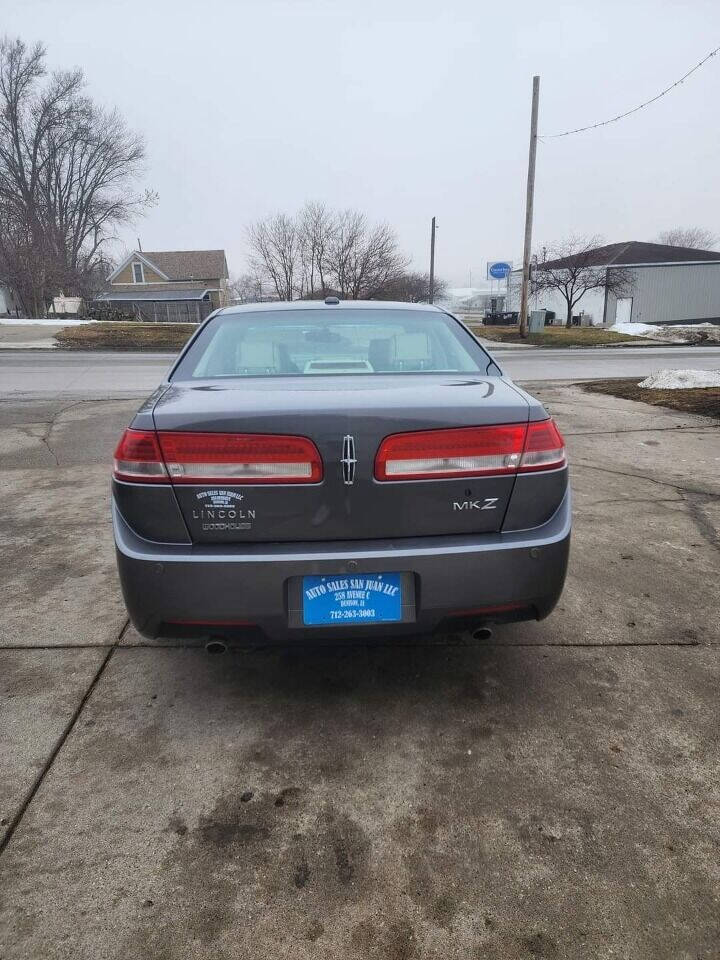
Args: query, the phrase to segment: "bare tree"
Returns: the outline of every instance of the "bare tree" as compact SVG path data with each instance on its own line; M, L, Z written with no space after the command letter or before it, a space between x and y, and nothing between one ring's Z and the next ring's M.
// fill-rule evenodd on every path
M376 299L381 297L385 289L399 278L407 266L408 260L399 253L395 233L386 223L370 227L364 214L351 210L344 210L335 216L333 227L330 233L325 265L325 273L331 286L345 299Z
M409 260L399 253L395 232L386 224L381 224L373 228L363 230L359 235L357 244L351 262L350 281L350 299L378 299L387 288L399 280L409 264Z
M387 285L378 299L402 301L416 303L428 303L430 294L430 278L429 273L410 272L404 272L393 282ZM433 290L435 299L441 299L445 296L447 289L447 282L435 276Z
M263 298L263 284L261 276L254 272L250 271L241 275L231 277L228 283L228 289L231 296L242 303L250 303L261 302Z
M105 247L117 227L130 221L156 199L153 193L134 193L132 186L142 170L144 142L129 131L119 114L98 108L83 92L84 82L81 70L57 72L46 76L44 46L38 43L29 49L20 38L0 40L0 279L14 288L24 309L33 316L42 315L50 298L61 289L70 294L84 294L95 286Z
M664 244L692 249L705 250L713 250L718 243L718 236L711 231L701 227L677 227L661 232L658 236L658 242Z
M299 238L299 252L301 281L299 293L301 297L325 296L328 289L325 282L326 259L331 238L335 229L334 214L322 203L307 203L301 210L297 218Z
M297 225L292 217L278 213L270 217L256 222L248 228L247 237L252 253L250 260L251 271L259 275L266 275L273 286L279 299L285 301L294 299L296 292L296 283L299 278L299 258L300 246Z
M353 210L333 212L321 204L307 204L295 218L280 213L255 223L248 229L248 240L251 252L250 262L252 269L263 274L275 288L280 299L324 297L330 290L345 299L373 299L383 296L383 291L403 275L409 261L399 252L395 232L386 224L370 226L364 214Z
M325 274L331 287L344 299L352 299L351 291L355 272L355 262L360 255L360 250L367 227L365 216L357 211L345 210L334 215L328 238L328 242L324 258Z
M566 304L566 326L571 327L574 308L589 291L602 289L621 297L632 289L634 279L632 271L622 266L608 266L598 262L596 251L602 240L598 237L573 237L549 248L550 259L539 263L532 271L532 292L553 291L560 294Z
M106 287L108 276L113 272L117 265L116 259L100 250L87 264L83 272L79 275L75 284L66 288L71 290L75 289L78 296L80 296L87 302L94 300Z

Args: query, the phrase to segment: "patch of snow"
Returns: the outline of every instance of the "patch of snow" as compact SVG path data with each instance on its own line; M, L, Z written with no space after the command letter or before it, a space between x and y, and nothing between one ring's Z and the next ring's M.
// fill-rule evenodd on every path
M651 333L656 333L658 328L654 325L637 322L618 322L609 328L612 332L638 336L645 336Z
M71 317L63 319L58 317L46 318L0 318L0 324L5 325L26 325L49 326L70 326L87 324L96 322L98 321L83 318Z
M720 370L672 369L662 369L654 372L638 384L639 387L653 389L689 389L713 387L720 387Z
M720 342L720 325L704 322L696 324L673 325L637 323L633 322L620 322L609 328L612 331L629 335L682 344L690 344L702 342Z

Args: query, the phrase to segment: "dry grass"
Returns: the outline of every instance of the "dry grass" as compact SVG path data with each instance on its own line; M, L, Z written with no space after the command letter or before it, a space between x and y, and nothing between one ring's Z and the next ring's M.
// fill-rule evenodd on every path
M530 334L527 339L521 338L517 326L495 326L471 325L471 329L476 336L493 341L508 343L519 343L550 347L574 347L595 346L636 340L635 337L610 331L606 329L590 327L546 327L542 332Z
M668 390L640 388L636 378L630 379L618 379L596 380L577 384L588 391L646 403L651 405L667 407L676 410L720 419L720 387Z
M75 350L165 351L179 351L198 327L194 324L182 323L158 323L120 322L110 321L64 328L55 335L60 348Z

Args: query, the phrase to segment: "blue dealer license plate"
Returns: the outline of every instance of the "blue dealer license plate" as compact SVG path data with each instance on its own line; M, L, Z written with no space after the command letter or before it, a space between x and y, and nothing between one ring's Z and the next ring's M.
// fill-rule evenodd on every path
M379 574L312 576L305 576L302 583L303 621L305 625L330 625L397 622L403 620L402 599L402 573L385 573Z

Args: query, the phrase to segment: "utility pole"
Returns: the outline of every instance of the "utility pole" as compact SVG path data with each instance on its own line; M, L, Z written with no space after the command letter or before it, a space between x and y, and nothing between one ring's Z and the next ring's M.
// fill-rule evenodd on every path
M436 218L433 215L431 223L430 259L429 295L429 303L432 304L434 300L435 248Z
M529 153L527 183L525 228L521 298L519 319L520 335L525 339L528 335L528 299L529 289L534 197L539 95L539 85L540 79L537 74L533 79L533 83Z

